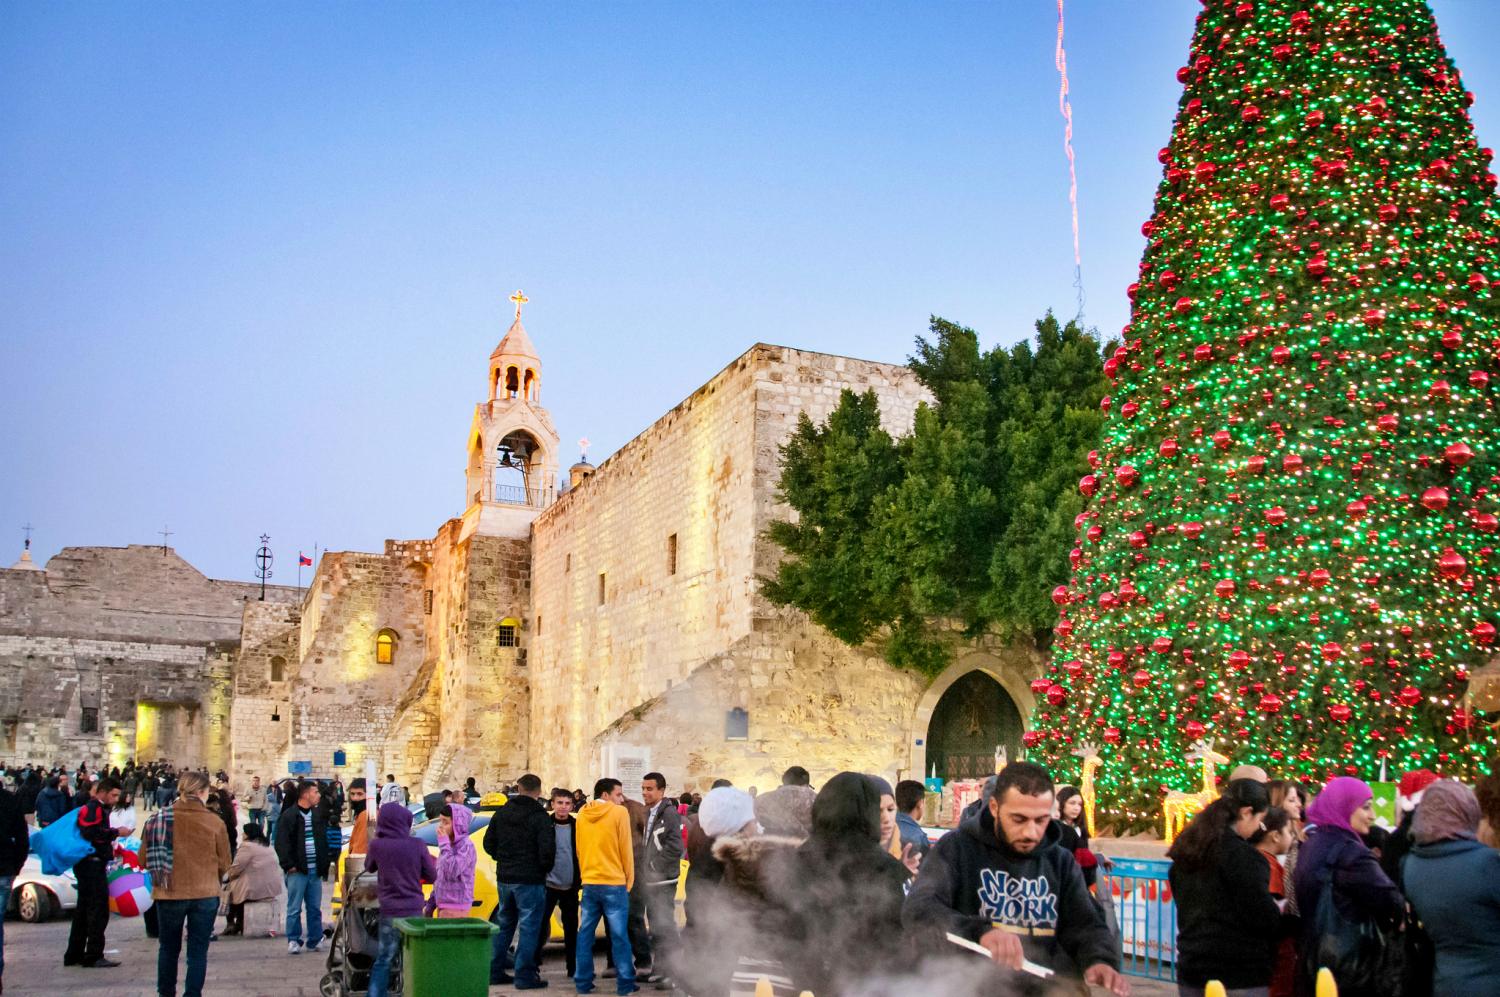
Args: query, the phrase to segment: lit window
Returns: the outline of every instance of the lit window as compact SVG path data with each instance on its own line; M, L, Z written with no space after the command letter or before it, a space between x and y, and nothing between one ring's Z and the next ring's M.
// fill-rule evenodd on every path
M285 659L280 656L275 656L270 659L270 681L275 682L279 682L284 681L285 663Z
M499 623L497 634L497 646L504 648L513 648L518 646L518 637L519 621L513 618L506 618Z
M376 660L378 664L393 664L395 650L397 642L397 637L394 631L387 629L378 632L376 639Z

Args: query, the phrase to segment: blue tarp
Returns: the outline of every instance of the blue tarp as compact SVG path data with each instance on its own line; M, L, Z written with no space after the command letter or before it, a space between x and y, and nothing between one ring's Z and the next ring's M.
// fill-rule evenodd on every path
M79 810L74 808L61 818L30 836L31 851L39 856L44 874L60 875L71 870L77 863L93 851L93 846L82 837L77 825Z

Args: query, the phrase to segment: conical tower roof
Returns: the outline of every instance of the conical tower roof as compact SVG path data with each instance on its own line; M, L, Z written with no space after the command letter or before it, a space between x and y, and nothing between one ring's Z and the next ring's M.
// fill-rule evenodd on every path
M492 360L504 356L524 357L539 360L539 356L518 316L491 355Z

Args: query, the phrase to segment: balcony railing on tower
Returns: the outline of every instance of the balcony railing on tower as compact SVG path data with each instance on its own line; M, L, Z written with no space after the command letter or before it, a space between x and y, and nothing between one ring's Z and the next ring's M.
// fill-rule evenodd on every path
M555 500L556 494L555 488L516 485L510 484L495 484L492 500L499 503L537 508L545 508Z

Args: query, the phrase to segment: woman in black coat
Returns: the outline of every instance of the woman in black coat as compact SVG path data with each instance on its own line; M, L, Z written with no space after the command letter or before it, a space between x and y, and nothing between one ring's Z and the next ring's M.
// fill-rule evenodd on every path
M1271 982L1280 926L1280 911L1270 893L1266 861L1247 840L1262 828L1262 819L1271 804L1266 786L1252 779L1231 780L1220 798L1209 804L1175 840L1167 855L1172 861L1169 877L1178 912L1177 966L1180 997L1198 997L1211 979L1223 983L1228 991L1264 992Z
M797 851L795 888L789 888L791 904L805 933L801 959L794 975L801 987L822 997L859 993L862 979L910 969L903 940L901 915L907 871L905 865L881 848L881 788L870 776L846 771L827 781L813 802L811 836Z

